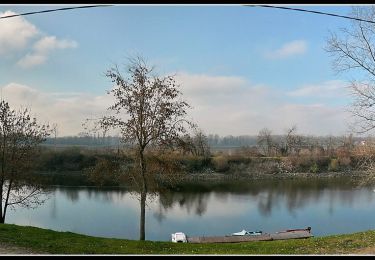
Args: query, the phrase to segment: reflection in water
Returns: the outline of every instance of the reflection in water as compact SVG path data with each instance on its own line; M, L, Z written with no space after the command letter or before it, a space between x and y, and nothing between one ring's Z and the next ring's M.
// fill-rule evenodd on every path
M260 196L259 202L258 204L259 212L264 216L268 216L271 214L273 203L273 194L272 192L268 192L264 195L266 196Z
M372 218L375 213L375 194L370 187L356 188L349 178L325 179L311 179L305 180L271 180L189 183L177 187L148 200L146 210L152 214L146 214L146 229L147 239L154 240L169 240L172 232L183 231L190 235L217 235L231 233L243 229L261 229L269 232L288 228L312 226L314 236L354 232L375 228ZM97 236L139 239L139 195L132 191L118 188L111 188L101 189L90 187L60 187L55 190L53 199L35 211L19 210L13 211L8 223L33 225L56 230L69 231ZM361 221L351 221L354 219L361 219Z
M162 211L166 211L170 208L173 208L176 203L181 208L185 208L188 214L194 211L195 215L201 216L204 214L207 208L208 199L210 194L210 192L201 193L201 192L196 193L192 192L174 192L170 191L168 192L164 192L159 195L160 214L162 214Z
M193 211L200 216L204 214L207 209L207 205L210 194L214 192L217 198L225 204L230 194L235 195L248 196L251 201L257 201L258 210L263 217L270 216L273 208L285 207L291 215L298 209L306 206L312 203L318 203L322 197L329 198L329 213L333 214L335 201L340 200L340 204L345 204L351 207L355 199L353 187L353 183L347 178L339 178L334 180L318 179L313 178L306 180L284 180L280 181L270 180L239 182L234 181L225 183L205 183L195 184L191 183L179 188L180 192L174 192L172 191L160 194L159 199L160 204L159 211L156 215L165 215L167 211L177 205L182 208L186 208L187 213ZM368 196L369 202L372 200L372 196Z
M57 215L57 211L56 200L56 194L54 194L52 201L51 210L51 218L55 219ZM57 192L53 192L55 193Z
M65 189L65 193L67 198L72 202L75 203L77 200L78 202L79 196L79 191L76 189L68 188L70 189Z

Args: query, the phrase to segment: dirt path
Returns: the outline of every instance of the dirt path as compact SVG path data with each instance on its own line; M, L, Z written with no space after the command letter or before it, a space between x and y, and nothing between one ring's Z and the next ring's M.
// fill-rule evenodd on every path
M23 255L38 254L42 254L44 253L39 253L27 248L20 247L6 244L2 243L0 243L0 255L6 255L4 254L10 255L8 254L15 255Z

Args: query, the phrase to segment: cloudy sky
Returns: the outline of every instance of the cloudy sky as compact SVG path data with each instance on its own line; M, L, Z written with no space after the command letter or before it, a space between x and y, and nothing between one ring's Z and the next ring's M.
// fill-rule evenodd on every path
M159 75L175 74L185 98L194 107L188 114L206 134L233 135L255 135L265 126L277 134L283 134L286 128L296 125L300 133L317 135L346 134L351 117L346 110L351 101L348 91L348 75L335 73L331 67L332 58L324 49L330 31L337 32L339 27L348 27L351 23L348 19L277 9L248 7L237 5L121 5L112 7L83 9L47 13L0 20L0 78L1 96L10 102L12 107L30 107L33 113L42 121L58 124L59 136L75 135L82 131L83 120L102 114L113 100L105 92L111 88L111 83L103 74L114 64L123 64L129 56L140 54L145 57L150 64L155 65ZM61 5L47 6L0 5L0 16L65 7ZM331 6L305 5L296 7L345 15L350 14L351 6L339 5Z

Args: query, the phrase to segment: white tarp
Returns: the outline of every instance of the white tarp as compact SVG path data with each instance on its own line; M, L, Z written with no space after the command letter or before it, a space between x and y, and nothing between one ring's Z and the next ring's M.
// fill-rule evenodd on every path
M232 233L232 235L237 236L252 235L261 235L262 233L262 231L250 231L242 230L242 231L234 233Z
M181 242L185 243L187 242L186 235L182 232L177 232L172 234L171 233L172 241L172 242L176 242L174 243Z

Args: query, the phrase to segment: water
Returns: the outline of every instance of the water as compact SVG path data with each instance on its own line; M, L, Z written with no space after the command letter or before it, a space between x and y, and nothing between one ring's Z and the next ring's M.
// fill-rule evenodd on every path
M240 181L193 184L184 185L172 191L158 195L147 201L146 216L146 239L169 241L171 233L183 232L190 236L209 235L222 235L238 232L242 230L272 232L286 229L312 227L312 233L316 236L357 232L375 229L375 193L372 187L359 187L352 184L349 178L334 178L336 179L304 180ZM36 209L17 209L8 213L6 223L35 226L60 231L68 231L95 236L132 239L139 239L139 228L140 204L137 195L124 189L106 189L82 187L55 187L52 192L50 199L44 204Z

